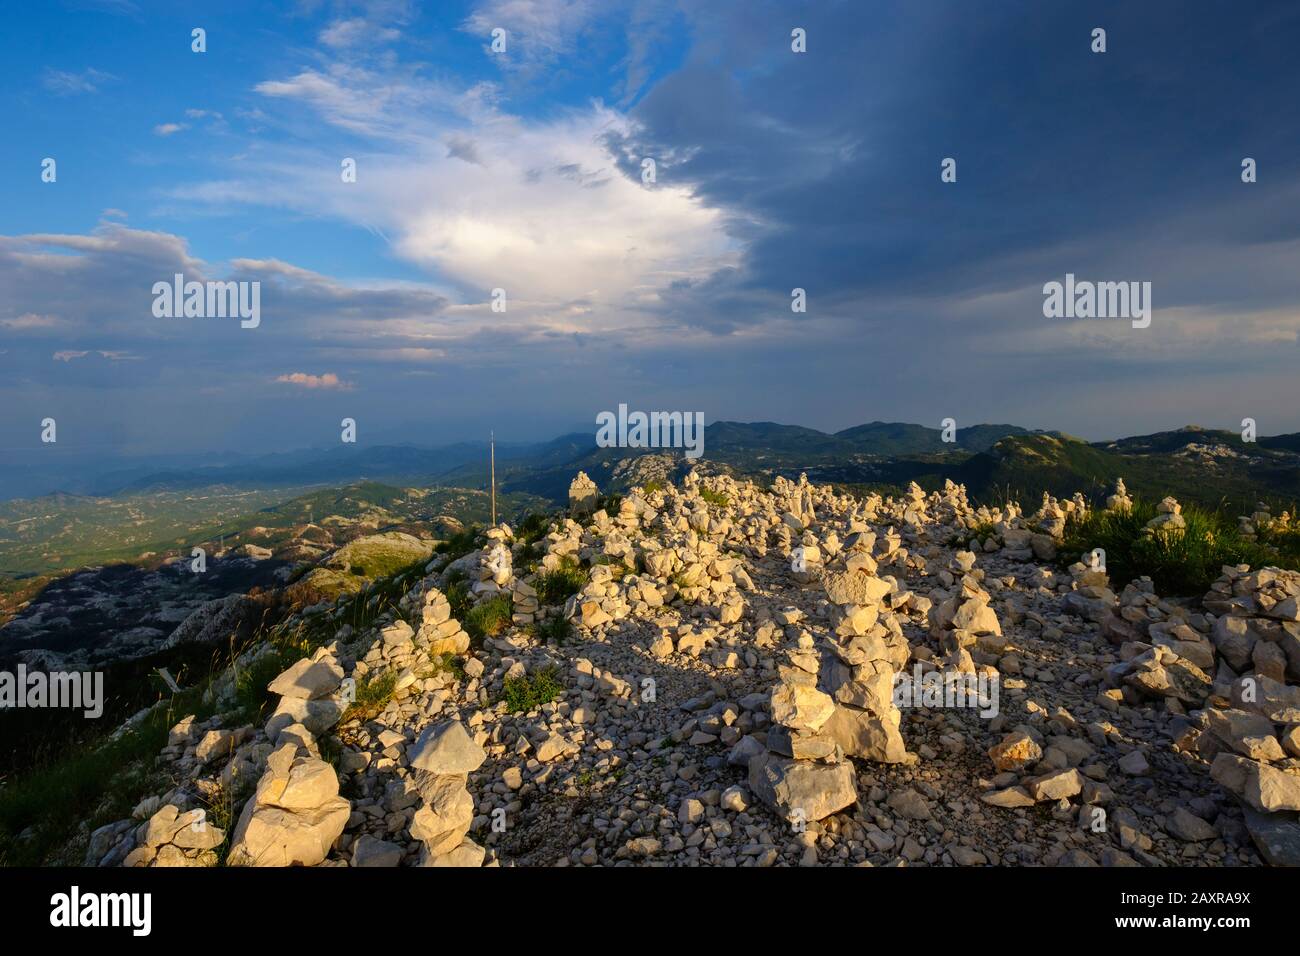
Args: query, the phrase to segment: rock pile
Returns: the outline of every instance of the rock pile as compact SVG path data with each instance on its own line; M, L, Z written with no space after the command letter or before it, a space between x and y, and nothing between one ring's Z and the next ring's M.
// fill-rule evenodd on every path
M1133 500L1129 496L1122 477L1116 480L1114 493L1107 498L1106 503L1107 510L1119 512L1127 512L1132 510Z
M279 706L266 724L265 733L276 744L253 796L245 803L232 837L229 859L230 865L257 866L317 865L323 863L347 824L351 810L350 803L339 795L339 781L333 766L321 759L314 737L331 729L343 715L347 705L341 692L344 670L328 648L320 648L310 657L293 664L268 685L269 692L282 694Z
M981 586L980 572L972 570L975 556L970 552L958 552L955 559L962 574L958 587L950 594L937 588L930 596L932 606L929 613L931 636L939 641L942 657L938 663L941 670L947 673L977 673L977 668L970 651L979 646L981 637L986 638L983 648L995 653L1001 649L1002 628L995 611L990 605L991 595Z
M900 731L901 715L893 699L897 674L907 663L911 652L895 609L914 596L896 594L892 583L874 576L875 563L868 553L870 536L858 531L848 538L844 572L828 571L825 580L826 592L834 607L831 616L833 635L824 642L819 686L834 700L834 709L823 731L847 756L887 763L906 761L908 757ZM886 599L891 597L895 603L887 606Z
M421 591L413 590L408 595L420 595L420 626L414 637L414 643L423 645L428 657L435 658L448 654L455 656L463 655L470 648L470 638L459 622L452 617L449 601L443 593L435 587L429 585Z
M1227 568L1203 599L1205 608L1221 615L1215 620L1211 637L1221 659L1216 676L1214 706L1201 712L1196 725L1179 743L1212 762L1212 777L1247 805L1246 824L1265 858L1277 864L1300 865L1300 609L1300 572L1265 568L1252 572L1246 566Z
M255 794L245 805L233 834L229 863L238 866L313 866L323 863L348 822L350 803L339 795L339 782L333 767L309 752L299 741L287 740L267 759L267 771L258 783Z
M477 598L488 598L510 591L514 577L511 551L508 545L510 530L508 526L503 525L489 529L486 533L488 544L479 554L475 576L469 591Z
M123 865L130 867L204 867L216 865L217 859L215 851L225 840L225 833L210 823L202 808L180 813L175 805L168 804L160 808L139 830L136 848L125 857Z
M1165 497L1157 506L1158 514L1145 525L1147 532L1154 534L1174 534L1181 533L1186 527L1186 520L1181 513L1181 506L1173 497Z
M486 759L486 753L470 736L458 720L428 726L411 748L408 755L416 787L424 801L410 824L410 835L423 843L419 866L482 866L485 850L467 836L474 818L474 802L467 788L468 775L478 769Z
M1095 552L1084 556L1085 560L1072 564L1068 570L1072 578L1073 588L1063 599L1063 607L1069 613L1075 614L1099 625L1118 606L1118 598L1110 588L1110 581L1099 553Z
M568 492L569 512L571 516L578 517L593 513L596 509L599 493L597 486L585 473L580 471L571 484Z
M749 758L748 781L751 792L797 828L830 815L857 801L855 774L832 736L820 733L836 712L835 698L817 688L819 662L811 637L804 636L789 655L790 664L780 666L778 684L771 693L770 708L773 726L766 735L766 750Z

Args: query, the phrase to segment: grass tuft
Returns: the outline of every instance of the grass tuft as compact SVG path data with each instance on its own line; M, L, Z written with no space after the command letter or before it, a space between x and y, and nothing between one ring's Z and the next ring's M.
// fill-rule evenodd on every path
M513 612L513 599L506 593L486 600L475 606L467 613L462 621L463 626L473 639L480 641L485 637L498 635L511 623Z
M520 713L529 711L560 698L565 692L565 688L558 678L556 669L552 667L524 677L507 679L504 683L502 698L510 713Z
M564 556L556 570L545 572L539 576L536 582L539 603L544 606L552 606L563 605L569 597L579 592L586 583L587 579L586 573L578 561L569 556Z
M729 497L724 493L707 488L701 488L699 493L701 498L708 504L718 507L724 507L728 505L729 501Z

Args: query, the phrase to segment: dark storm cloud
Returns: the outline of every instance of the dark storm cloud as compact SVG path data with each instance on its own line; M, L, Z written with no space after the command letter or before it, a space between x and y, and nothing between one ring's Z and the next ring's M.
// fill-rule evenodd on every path
M1153 271L1177 255L1180 238L1263 245L1294 241L1300 233L1295 202L1300 138L1291 119L1297 90L1294 45L1300 34L1300 9L1279 3L1250 6L1220 2L1064 5L1023 2L982 6L975 17L948 3L818 4L795 9L776 3L709 5L693 14L694 48L685 66L653 87L633 112L642 129L636 139L617 143L626 173L637 176L636 156L662 156L660 182L689 182L704 201L735 212L737 227L755 236L745 258L744 282L776 292L801 284L827 298L877 296L923 299L1036 284L1065 272L1095 265ZM1295 296L1294 279L1278 275L1272 283L1233 290L1237 304L1273 305ZM1238 175L1245 155L1260 161L1261 183L1245 188ZM808 53L789 53L789 27L807 28ZM1092 54L1089 34L1096 25L1107 29L1108 53ZM957 159L957 184L940 183L940 161ZM1179 237L1166 234L1173 220L1196 230ZM1215 296L1200 277L1190 277L1201 298Z

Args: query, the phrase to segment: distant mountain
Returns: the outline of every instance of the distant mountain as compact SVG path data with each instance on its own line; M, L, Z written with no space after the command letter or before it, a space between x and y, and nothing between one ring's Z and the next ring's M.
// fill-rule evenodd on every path
M956 429L954 444L942 441L942 430L913 424L901 423L872 422L835 433L835 437L850 442L869 454L896 456L951 452L956 450L975 451L987 451L997 441L1007 436L1029 434L1029 430L1014 425L978 425Z
M999 441L987 452L972 456L945 476L965 484L970 494L985 500L1012 497L1028 505L1045 491L1062 496L1079 490L1098 499L1108 492L1117 478L1122 477L1131 493L1154 500L1170 494L1182 501L1246 513L1262 498L1293 511L1300 496L1300 455L1290 449L1298 446L1296 435L1277 436L1246 444L1237 433L1190 428L1091 444L1061 433L1012 436Z

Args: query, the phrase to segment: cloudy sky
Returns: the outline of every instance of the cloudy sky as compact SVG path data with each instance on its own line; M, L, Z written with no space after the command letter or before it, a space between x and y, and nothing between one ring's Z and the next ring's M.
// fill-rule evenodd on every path
M773 420L835 430L870 420L1008 422L1100 439L1195 423L1230 428L1253 416L1262 435L1300 430L1300 123L1299 8L1293 3L1180 0L1109 3L727 0L484 0L476 3L55 0L9 12L0 42L0 101L6 128L0 158L0 446L13 462L39 447L40 419L56 418L61 443L107 455L278 450L338 442L340 418L356 418L360 442L551 438L616 407L701 411L707 420ZM1043 317L1043 284L1069 273L1088 280L1152 282L1153 324ZM245 330L235 318L155 317L152 287L179 272L189 280L260 281L261 325ZM807 312L791 312L791 289L806 289ZM1091 52L1093 28L1106 29L1106 53ZM940 181L944 158L956 159L957 182ZM1258 182L1241 182L1245 157L1256 160ZM191 51L193 28L206 30L206 53ZM791 51L793 29L806 30L806 53ZM492 289L505 289L506 311L492 311Z

